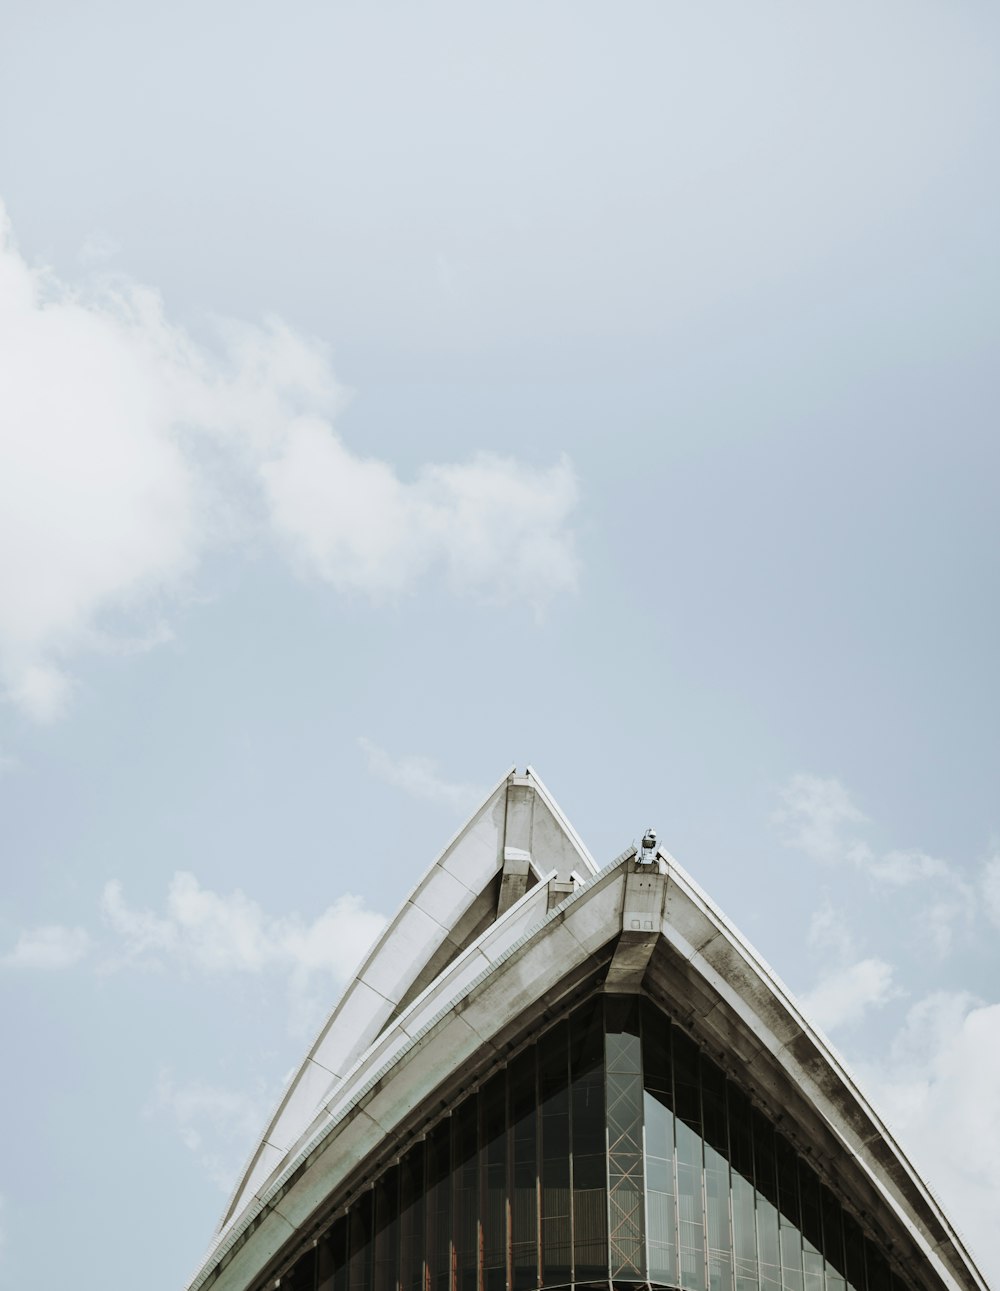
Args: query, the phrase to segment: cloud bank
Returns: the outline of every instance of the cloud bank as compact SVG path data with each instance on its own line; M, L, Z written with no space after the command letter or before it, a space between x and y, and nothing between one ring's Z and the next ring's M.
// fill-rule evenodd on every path
M222 324L214 351L168 320L158 293L118 277L77 290L20 256L0 208L0 542L0 683L8 700L39 721L57 718L70 699L74 656L121 641L121 616L139 623L139 645L164 639L163 606L184 593L207 547L251 539L275 543L299 573L378 600L403 596L435 572L456 592L492 601L524 600L537 609L576 583L578 567L571 524L578 486L568 458L542 468L486 452L460 463L426 465L408 482L387 462L357 454L344 444L333 425L343 399L324 348L276 321L260 326Z
M442 777L433 760L423 756L412 755L395 758L369 739L362 737L357 741L365 756L370 774L416 799L444 805L455 811L469 810L484 792L478 786L451 782Z

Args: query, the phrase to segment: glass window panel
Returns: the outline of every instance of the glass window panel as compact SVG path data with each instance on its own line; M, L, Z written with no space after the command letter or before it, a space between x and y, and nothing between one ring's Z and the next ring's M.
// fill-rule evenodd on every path
M396 1291L398 1274L399 1240L398 1211L398 1168L392 1167L382 1176L375 1188L374 1291Z
M312 1248L304 1253L295 1263L292 1269L283 1275L280 1284L283 1291L314 1291L316 1283L317 1261L316 1249Z
M752 1113L754 1160L754 1175L757 1198L756 1202L759 1274L762 1291L780 1291L779 1220L777 1206L777 1176L775 1156L775 1137L773 1127L756 1107Z
M502 1071L489 1080L480 1093L480 1138L482 1262L482 1291L505 1291L507 1284L507 1200L506 1073Z
M347 1283L347 1218L343 1217L335 1221L318 1245L317 1291L346 1291Z
M867 1291L866 1282L864 1250L865 1242L860 1226L852 1216L843 1212L844 1243L846 1263L846 1274L848 1285L856 1291Z
M697 1046L647 999L604 997L581 1007L527 1048L440 1122L394 1166L389 1168L282 1278L292 1291L527 1291L576 1283L578 1291L611 1286L630 1291L648 1275L653 1286L694 1291L910 1291L906 1283L793 1146Z
M369 1189L359 1197L351 1207L349 1215L349 1254L348 1285L349 1291L372 1291L372 1243L373 1193Z
M846 1264L843 1235L843 1209L831 1191L821 1185L821 1205L823 1228L823 1249L825 1261L826 1291L846 1291Z
M608 997L606 1004L606 1083L608 1148L609 1262L612 1278L625 1279L645 1279L645 1201L643 1147L643 1094L639 1003L637 997Z
M542 1286L566 1285L571 1279L572 1246L570 1207L568 1028L563 1022L542 1037L538 1047L541 1135L541 1211L542 1249Z
M509 1070L509 1086L512 1164L512 1194L511 1203L513 1291L530 1291L538 1285L538 1213L537 1152L538 1148L535 1050L534 1046L514 1061Z
M892 1291L891 1278L888 1262L872 1242L865 1240L865 1247L867 1286L869 1291Z
M803 1161L799 1159L798 1168L802 1231L803 1282L805 1291L824 1291L824 1265L822 1251L821 1195L819 1181L813 1170Z
M478 1098L474 1094L464 1100L452 1115L452 1162L453 1212L452 1231L454 1251L455 1291L477 1291L478 1282L479 1232L479 1165Z
M428 1133L425 1144L426 1181L425 1198L426 1243L425 1250L427 1291L450 1291L451 1167L451 1118L446 1118Z
M399 1165L400 1195L400 1291L423 1291L424 1275L423 1249L424 1245L424 1143L418 1143L403 1157Z
M598 1000L577 1012L572 1018L570 1059L574 1261L574 1278L578 1282L600 1279L608 1275L606 1122L605 1115L603 1006Z
M778 1189L780 1256L782 1275L782 1284L786 1291L803 1291L803 1277L801 1215L798 1184L798 1159L795 1150L782 1134L776 1134L775 1139Z
M730 1217L730 1185L725 1078L717 1066L702 1056L700 1069L704 1142L706 1229L708 1264L708 1285L711 1291L733 1291L733 1262Z

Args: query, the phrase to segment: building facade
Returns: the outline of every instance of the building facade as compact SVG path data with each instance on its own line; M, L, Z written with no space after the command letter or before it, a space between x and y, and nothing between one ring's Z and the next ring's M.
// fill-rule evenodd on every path
M507 774L419 882L351 982L289 1086L249 1161L191 1291L531 1291L535 1288L670 1288L679 1291L987 1291L985 1283L940 1208L833 1054L760 959L670 856L653 848L630 848L600 871L534 772Z

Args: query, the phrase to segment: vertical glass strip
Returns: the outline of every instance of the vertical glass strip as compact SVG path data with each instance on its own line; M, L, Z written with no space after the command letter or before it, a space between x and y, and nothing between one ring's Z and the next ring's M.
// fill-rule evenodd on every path
M759 1110L753 1109L752 1115L758 1244L759 1271L761 1291L781 1291L779 1235L779 1221L777 1205L777 1183L774 1129Z
M802 1247L804 1291L824 1291L824 1281L822 1248L823 1244L822 1229L820 1183L814 1171L800 1158L798 1165L802 1228Z
M482 1252L482 1291L504 1291L507 1286L507 1210L506 1073L502 1070L489 1080L480 1092L480 1144Z
M542 1285L548 1287L568 1284L572 1277L572 1250L571 1223L568 1061L568 1024L559 1024L539 1040L538 1051L541 1134L541 1195Z
M424 1291L424 1143L416 1143L402 1159L399 1166L400 1194L400 1291Z
M396 1291L399 1269L399 1196L398 1192L399 1176L397 1167L390 1167L378 1181L374 1189L375 1225L374 1248L374 1291Z
M778 1192L779 1228L779 1250L783 1291L803 1291L803 1271L801 1215L798 1174L798 1157L793 1147L783 1135L775 1134Z
M347 1291L347 1231L348 1225L346 1216L336 1220L318 1244L317 1258L317 1291Z
M866 1280L864 1250L865 1241L859 1224L845 1211L843 1215L844 1241L846 1263L846 1273L848 1285L855 1291L867 1291Z
M295 1263L290 1272L283 1275L280 1284L283 1291L315 1291L317 1274L317 1250L313 1248L305 1252Z
M731 1082L727 1082L727 1115L730 1140L735 1291L759 1291L759 1275L756 1233L756 1211L753 1160L753 1143L751 1105L746 1095Z
M426 1272L426 1291L450 1291L451 1281L450 1237L451 1219L451 1118L446 1117L427 1134L425 1145L426 1182L426 1241L425 1250Z
M453 1207L452 1229L454 1250L454 1291L478 1291L479 1242L479 1173L478 1096L474 1094L463 1101L455 1110L452 1117L452 1163Z
M703 1055L700 1068L702 1092L708 1271L708 1284L710 1291L733 1291L733 1246L730 1217L730 1197L731 1193L725 1079L720 1069Z
M373 1192L369 1189L356 1200L349 1212L349 1248L348 1291L372 1291Z
M673 1033L673 1063L676 1128L677 1191L679 1218L679 1248L681 1283L684 1291L706 1291L702 1121L698 1050L688 1036L675 1027Z
M571 1129L574 1259L574 1278L577 1283L608 1279L606 1126L605 1121L603 1005L598 999L577 1011L571 1019L570 1073L571 1081Z
M891 1284L892 1280L887 1260L871 1241L865 1240L865 1246L867 1287L869 1291L892 1291Z
M512 1291L531 1291L539 1285L539 1234L537 1102L536 1079L536 1050L534 1045L512 1062L509 1071L509 1108L511 1151L511 1211Z
M842 1208L834 1195L825 1186L821 1186L821 1205L823 1224L823 1248L825 1260L825 1278L827 1291L846 1291L846 1262L844 1248Z
M610 1274L613 1280L644 1280L646 1276L643 1138L643 1089L638 997L609 997L606 1001L606 1089L607 1105Z
M646 1228L650 1281L673 1285L677 1284L677 1219L674 1186L674 1124L672 1078L670 1051L670 1024L656 1008L644 999L642 1014L645 1155L646 1159Z

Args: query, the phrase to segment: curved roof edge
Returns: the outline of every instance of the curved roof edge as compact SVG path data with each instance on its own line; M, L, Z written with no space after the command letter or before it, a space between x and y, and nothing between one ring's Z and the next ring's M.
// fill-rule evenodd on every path
M597 865L541 780L530 767L522 777L510 767L427 868L367 954L283 1092L224 1209L215 1234L223 1234L260 1189L283 1165L287 1156L355 1062L405 1007L472 941L554 865L561 880L574 883L578 865L587 877L596 873Z

